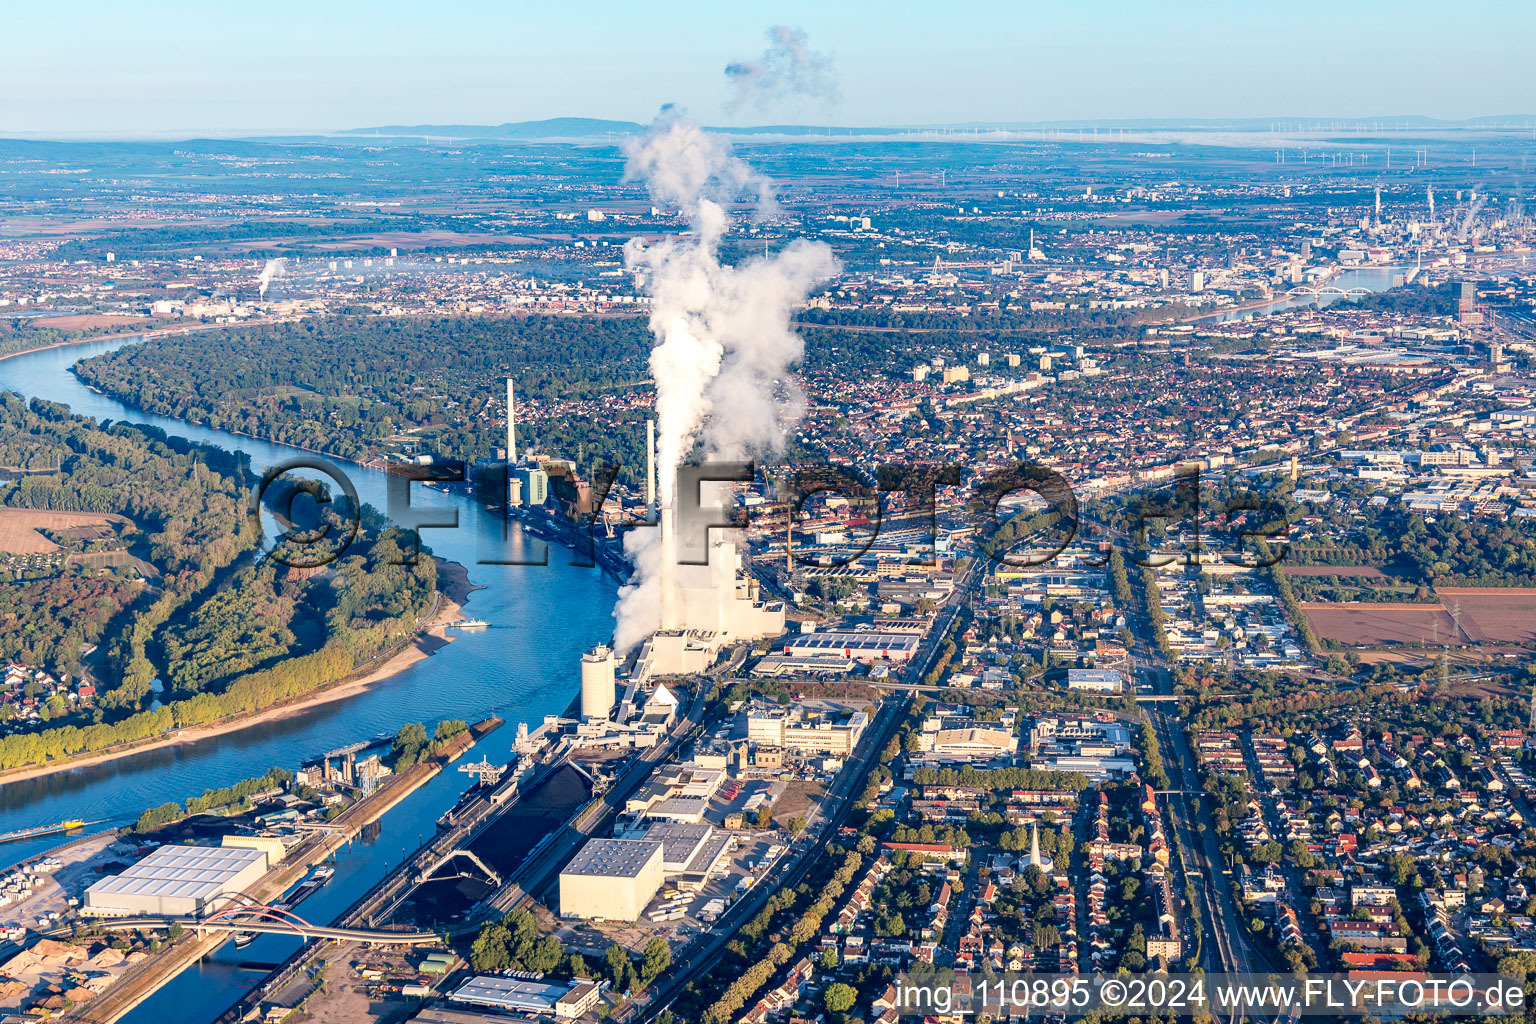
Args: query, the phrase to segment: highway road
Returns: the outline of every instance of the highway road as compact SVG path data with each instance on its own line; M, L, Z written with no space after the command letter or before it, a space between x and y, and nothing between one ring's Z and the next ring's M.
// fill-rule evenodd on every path
M1192 883L1205 929L1200 962L1208 971L1247 972L1251 965L1240 916L1224 870L1208 800L1201 800L1196 812L1190 794L1200 792L1198 768L1178 716L1178 703L1165 699L1172 695L1172 667L1152 643L1153 632L1143 590L1133 577L1134 604L1130 618L1135 641L1130 652L1132 680L1149 682L1160 699L1154 706L1140 708L1154 726L1169 779L1168 810L1187 875ZM1194 827L1197 821L1205 826L1203 834Z
M771 870L708 931L675 955L671 966L639 999L626 1005L614 1018L622 1024L651 1024L682 992L687 985L714 967L734 933L760 910L775 892L798 885L826 844L845 821L871 770L879 764L880 754L912 706L914 694L908 691L884 699L869 727L820 805L820 816ZM973 569L960 579L906 671L906 681L919 679L931 669L946 634L965 603L977 577Z

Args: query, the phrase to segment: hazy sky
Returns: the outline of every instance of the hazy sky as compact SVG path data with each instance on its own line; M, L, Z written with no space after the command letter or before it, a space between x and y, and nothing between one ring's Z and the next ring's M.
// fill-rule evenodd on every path
M511 0L192 2L188 0L55 0L6 4L6 51L0 62L0 133L225 133L320 130L387 124L497 123L571 115L647 121L662 102L680 102L705 123L809 122L854 125L1110 118L1425 115L1451 118L1536 112L1536 75L1530 70L1536 6L1527 0L1464 0L1460 3L1239 0L909 3L881 0L760 5L752 14L720 1L527 3ZM798 25L834 61L841 97L835 105L803 102L727 111L726 62L759 56L769 24Z

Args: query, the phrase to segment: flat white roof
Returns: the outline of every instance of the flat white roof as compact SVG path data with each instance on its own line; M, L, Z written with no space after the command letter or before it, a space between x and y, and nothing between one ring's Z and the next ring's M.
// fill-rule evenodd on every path
M854 632L828 632L805 634L791 638L786 644L785 650L879 651L886 650L915 651L920 641L920 636L906 633Z
M662 842L655 840L628 840L595 838L588 841L562 871L562 875L622 877L638 877L644 868L663 846Z
M113 894L206 899L230 887L230 882L254 865L266 868L267 856L263 850L235 847L164 846L119 874L93 883L85 892L99 901Z
M464 983L449 996L453 1001L533 1012L548 1012L554 1009L556 1001L576 987L569 983L497 976L475 976Z

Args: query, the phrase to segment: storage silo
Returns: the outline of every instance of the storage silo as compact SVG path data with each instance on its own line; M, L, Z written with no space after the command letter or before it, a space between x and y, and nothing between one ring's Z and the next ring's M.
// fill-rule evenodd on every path
M615 665L612 649L600 644L583 656L581 664L581 714L584 719L606 719L610 717L616 700Z

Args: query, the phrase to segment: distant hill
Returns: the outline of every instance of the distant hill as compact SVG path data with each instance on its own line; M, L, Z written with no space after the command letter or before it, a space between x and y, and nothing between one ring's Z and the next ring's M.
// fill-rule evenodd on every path
M442 125L386 126L341 131L335 134L343 136L410 137L445 137L457 139L495 139L518 140L563 139L605 137L611 134L639 134L645 130L644 126L634 122L574 117L564 117L535 121L515 122L492 126L478 125Z
M359 138L404 139L425 137L461 140L503 140L526 141L586 139L605 139L617 135L643 134L647 126L633 122L574 117L563 117L536 121L515 122L492 126L427 124L407 126L396 125L344 130L334 133L336 137ZM710 132L730 135L811 136L849 136L890 135L900 130L881 127L834 127L811 125L761 125L757 126L707 126Z
M1522 127L1530 123L1530 115L1443 120L1417 115L1320 119L1296 116L1267 118L1162 118L1019 122L970 122L950 124L885 126L837 126L784 124L741 126L706 126L710 132L740 137L757 136L817 139L888 138L935 133L962 138L966 133L1053 131L1075 133L1094 130L1267 133L1273 131L1314 135L1406 134ZM339 131L328 136L333 139L373 138L407 143L413 140L526 142L587 140L600 141L644 133L646 126L635 122L577 117L564 117L496 125L432 124L383 126Z

